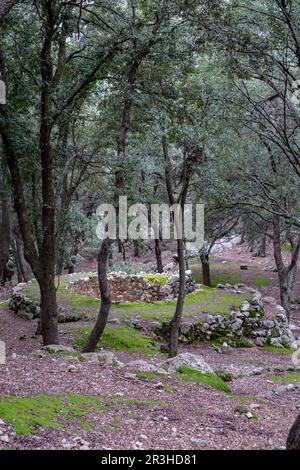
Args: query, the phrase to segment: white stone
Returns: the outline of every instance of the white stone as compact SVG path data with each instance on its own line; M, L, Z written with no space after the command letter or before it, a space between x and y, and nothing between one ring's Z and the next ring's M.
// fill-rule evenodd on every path
M189 353L182 353L174 357L169 359L162 364L161 363L161 367L165 369L170 373L176 372L183 366L189 367L200 371L204 373L213 373L212 369L204 360L202 356Z

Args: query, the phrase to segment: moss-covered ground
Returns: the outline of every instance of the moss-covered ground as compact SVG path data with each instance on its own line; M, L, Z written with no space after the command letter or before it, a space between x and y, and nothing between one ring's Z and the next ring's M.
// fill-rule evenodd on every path
M126 325L114 326L108 325L105 330L101 338L98 348L109 348L121 351L126 351L130 353L140 353L144 355L151 356L160 351L154 343L152 338L144 335L139 331ZM81 326L83 327L72 328L71 331L74 337L74 345L82 348L86 343L92 328L91 326Z
M91 412L103 413L117 408L121 410L130 408L133 411L153 406L168 407L169 403L163 401L149 400L127 399L119 396L111 397L104 397L74 394L42 394L23 397L10 396L0 398L0 418L6 421L14 427L16 433L20 435L37 434L40 428L63 428L70 422L84 429L93 429L93 423L87 417ZM120 423L113 422L111 428L117 428Z
M235 285L242 282L245 282L257 288L262 288L269 285L269 278L258 271L257 267L249 265L246 271L241 270L241 263L234 261L229 261L223 262L213 257L210 264L211 270L211 279L212 287L216 287L218 283L224 284L228 283L232 285ZM203 280L202 273L202 269L201 265L197 259L193 259L193 260L190 264L194 279L201 284Z

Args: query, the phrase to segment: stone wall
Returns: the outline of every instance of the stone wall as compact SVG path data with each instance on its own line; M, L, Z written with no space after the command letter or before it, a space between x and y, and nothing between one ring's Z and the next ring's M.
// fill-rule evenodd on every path
M179 286L179 274L173 273L165 273L162 275L164 286L157 278L149 281L143 273L134 275L130 275L122 272L114 272L108 274L108 278L112 300L114 302L131 301L152 302L160 300L172 300L178 296ZM81 278L72 282L68 286L69 289L82 295L92 295L95 297L100 297L100 293L98 283L97 275L91 275L88 277ZM190 271L186 271L186 294L196 291L197 286L193 279Z
M224 285L220 284L219 288L231 292L240 293L244 291L253 293L252 300L244 302L240 309L232 310L229 315L197 313L191 318L183 318L180 333L180 341L186 343L192 343L197 341L225 339L230 344L250 345L263 346L267 344L276 347L292 347L296 341L289 327L284 309L278 305L274 309L274 316L268 320L265 316L264 306L259 292L240 284L236 286ZM179 280L177 274L172 274L168 277L169 283L162 287L157 281L150 282L141 275L132 276L122 273L111 273L109 277L114 301L137 300L148 302L164 299L171 299L177 296ZM13 290L9 306L16 314L25 319L31 320L39 317L40 311L39 303L27 297L22 291L27 284L19 284ZM161 325L156 322L147 322L146 328L154 331L157 336L166 338L168 334L169 323L165 322ZM98 289L97 279L92 276L88 278L79 279L69 283L67 287L73 290L83 286L90 289L94 282ZM59 322L76 321L90 318L84 314L77 314L67 315L59 310L58 315ZM192 279L188 271L187 276L187 292L189 293L195 290L197 286ZM144 328L144 324L137 324L133 326Z
M25 296L22 291L23 287L27 285L26 283L21 283L14 287L13 290L12 295L9 302L9 308L13 311L19 316L27 320L31 320L39 317L40 313L40 307L39 302L33 300Z
M264 306L259 293L256 293L251 301L245 301L239 310L232 311L230 315L210 314L199 314L199 318L188 319L184 319L181 325L180 332L180 341L184 343L193 343L199 341L216 340L220 339L234 346L238 345L251 347L251 345L262 346L268 344L275 347L282 347L291 348L296 341L289 327L286 315L284 310L280 305L276 306L273 319L265 319ZM165 322L159 327L154 328L155 333L159 336L167 338L169 329L169 323Z

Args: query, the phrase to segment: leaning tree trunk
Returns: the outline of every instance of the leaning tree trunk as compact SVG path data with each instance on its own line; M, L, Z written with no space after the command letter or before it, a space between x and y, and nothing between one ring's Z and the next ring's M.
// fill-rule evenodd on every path
M291 428L287 439L286 449L289 450L300 450L300 415L299 415Z
M109 255L110 250L110 246L113 241L109 239L105 239L102 243L98 256L98 278L101 297L101 304L99 314L95 325L89 337L86 345L84 348L84 352L91 352L95 351L95 350L104 330L106 325L111 305L111 299L107 276L107 263Z
M257 252L257 256L260 257L266 257L266 247L267 237L265 233L264 233L261 238Z
M161 250L160 241L159 239L155 239L155 251L157 267L157 272L159 273L163 273L162 252L161 254Z
M179 337L179 333L182 316L184 304L185 294L185 268L184 245L184 241L181 239L177 239L177 247L179 266L179 292L176 306L176 310L173 318L170 324L169 345L169 357L175 357L177 354Z

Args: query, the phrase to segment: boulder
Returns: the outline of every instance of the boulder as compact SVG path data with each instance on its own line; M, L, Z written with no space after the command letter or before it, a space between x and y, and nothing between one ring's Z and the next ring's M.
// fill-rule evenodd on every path
M51 354L67 354L65 355L71 354L75 354L75 350L71 347L69 346L59 345L53 344L55 345L49 345L42 347L42 350L44 350Z
M81 356L80 356L83 361L86 361L94 363L99 363L99 361L98 354L93 352L89 353L82 353Z
M161 367L166 370L170 373L173 373L179 370L183 366L198 370L204 373L213 373L212 369L204 360L202 356L189 353L181 353L175 357L168 360L161 364Z
M112 365L119 362L115 354L110 351L102 351L97 353L98 361L102 364Z
M166 373L166 371L156 365L155 365L143 360L136 360L128 363L128 367L145 373Z

